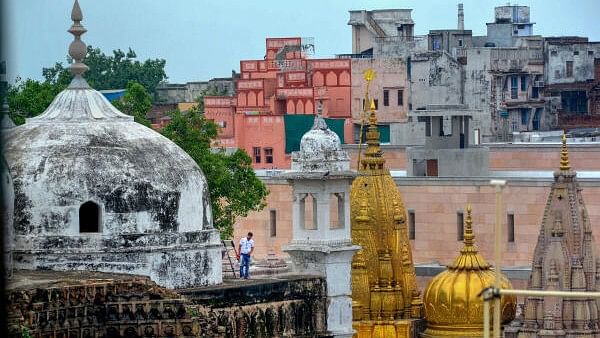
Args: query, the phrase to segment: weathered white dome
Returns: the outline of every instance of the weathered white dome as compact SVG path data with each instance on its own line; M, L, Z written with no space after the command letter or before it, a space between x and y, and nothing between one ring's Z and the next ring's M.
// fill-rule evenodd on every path
M317 113L312 129L305 133L301 139L299 151L292 154L292 170L299 171L342 171L349 170L349 158L347 153L342 150L340 138L336 133L329 129L326 123L321 116Z
M79 232L76 208L89 200L102 206L103 221L102 233L112 234L159 232L195 231L213 227L206 179L194 160L172 142L156 132L133 121L133 117L120 113L100 92L87 88L69 88L59 94L43 114L28 120L24 125L7 130L5 147L7 163L14 178L16 191L15 224L18 234L51 234L56 235L75 234Z
M192 158L171 141L153 130L133 121L133 117L121 113L100 93L90 88L82 78L76 78L69 88L60 93L42 115L27 120L24 125L5 130L5 156L13 179L15 196L14 223L16 242L15 252L21 268L68 269L111 271L149 275L160 284L169 287L185 287L204 284L212 284L220 281L220 263L216 264L219 241L218 232L213 228L207 182L201 170Z

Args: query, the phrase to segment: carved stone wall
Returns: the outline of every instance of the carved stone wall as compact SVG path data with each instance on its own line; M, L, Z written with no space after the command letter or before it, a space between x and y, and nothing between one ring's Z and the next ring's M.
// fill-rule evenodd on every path
M327 337L325 307L325 281L315 277L293 277L269 281L251 281L216 287L187 290L177 293L159 286L145 277L95 273L29 272L18 272L6 296L8 302L11 337L21 337L26 330L32 338L115 338L150 337L154 338L233 337Z

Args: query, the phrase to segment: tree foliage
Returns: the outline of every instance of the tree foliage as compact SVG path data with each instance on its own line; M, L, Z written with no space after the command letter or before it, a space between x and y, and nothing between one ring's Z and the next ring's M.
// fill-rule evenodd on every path
M144 115L151 107L152 99L148 92L153 93L158 84L167 79L164 68L166 62L162 59L149 59L142 62L136 60L137 56L133 50L129 49L127 53L120 50L114 50L112 56L108 56L96 48L88 45L88 53L84 61L90 69L83 75L92 88L99 90L127 88L126 98L118 108L129 114L134 116L136 121L147 126L151 125ZM28 79L24 81L19 79L14 85L9 86L8 93L8 100L11 112L10 116L17 125L24 123L26 118L39 115L47 108L58 93L68 86L72 78L69 70L61 63L57 62L53 67L43 68L44 81L39 81ZM130 88L130 82L138 84Z
M172 120L162 131L163 135L172 140L192 157L204 172L208 182L215 227L220 230L222 238L231 238L233 234L233 226L237 218L247 216L250 211L259 211L265 207L268 191L265 185L257 178L253 169L251 159L244 150L238 149L231 153L227 153L224 149L215 149L210 147L218 134L218 126L213 122L207 119L200 112L197 107L184 113L176 111L171 114Z
M152 99L144 87L140 84L134 81L130 81L122 98L113 102L113 104L116 108L125 113L134 117L135 121L148 127L150 127L150 121L147 119L146 114L152 107Z
M89 85L97 90L116 89L126 88L130 81L135 81L141 84L150 93L154 93L158 84L166 80L167 78L164 68L166 63L165 59L148 59L142 62L138 60L135 52L130 47L127 52L118 49L113 51L113 55L106 55L98 48L91 46L87 46L87 53L84 63L90 68L84 75ZM68 85L72 77L68 69L61 63L57 63L52 67L44 68L43 72L46 82ZM71 63L70 58L66 62Z
M24 81L18 78L15 85L11 85L8 89L8 101L10 109L10 118L18 125L23 124L26 118L37 116L43 112L50 104L58 93L64 89L64 86L46 82L41 82L29 79Z

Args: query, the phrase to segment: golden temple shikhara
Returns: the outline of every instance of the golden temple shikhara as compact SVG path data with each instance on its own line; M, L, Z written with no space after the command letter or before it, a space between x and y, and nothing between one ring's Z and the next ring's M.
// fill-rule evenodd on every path
M494 270L479 253L474 243L474 237L472 225L471 206L468 204L464 230L464 245L455 261L443 272L434 277L424 292L425 316L428 326L422 337L481 337L483 333L483 300L479 293L485 288L493 286L495 278ZM516 296L502 296L501 303L502 322L507 323L514 319L516 307ZM501 284L502 289L512 288L510 281L502 275Z
M367 96L365 102L371 102L366 135L367 148L359 166L359 174L351 186L351 204L352 242L362 247L354 257L352 265L352 294L353 326L357 333L357 338L379 338L408 337L414 330L415 320L423 318L423 306L417 285L406 221L406 211L400 194L393 179L385 165L385 160L381 151L374 104ZM375 75L372 71L366 71L365 76L368 85Z

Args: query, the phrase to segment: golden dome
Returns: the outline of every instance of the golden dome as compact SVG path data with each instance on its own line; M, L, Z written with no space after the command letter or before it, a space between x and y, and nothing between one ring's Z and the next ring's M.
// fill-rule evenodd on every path
M495 274L493 269L478 252L474 242L474 237L472 227L471 209L470 204L467 208L467 217L465 222L464 239L464 245L454 263L448 266L447 270L434 277L427 287L424 294L425 316L427 323L426 335L430 337L445 337L449 336L464 337L481 337L483 332L483 299L479 294L485 288L493 285L495 280ZM503 324L514 319L516 307L516 296L503 296L501 301L502 307L501 313ZM510 281L502 274L501 288L512 288ZM489 307L493 309L493 304Z

